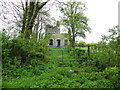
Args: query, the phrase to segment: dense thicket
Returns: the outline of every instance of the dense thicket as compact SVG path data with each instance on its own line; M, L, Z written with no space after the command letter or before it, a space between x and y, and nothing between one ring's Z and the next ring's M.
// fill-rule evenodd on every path
M6 88L111 88L118 89L119 87L119 65L118 60L119 57L115 51L116 49L117 51L116 47L112 47L110 43L106 45L106 44L102 42L96 43L96 45L98 45L91 49L91 55L89 59L84 61L80 63L81 59L82 58L77 58L80 59L79 64L78 61L69 61L74 54L75 53L69 50L72 50L79 50L77 51L78 52L74 51L79 54L81 50L77 48L71 49L64 48L64 49L69 51L68 56L70 56L68 60L63 62L64 61L57 62L61 56L60 54L59 56L60 51L55 52L51 52L51 50L54 50L63 49L59 47L55 48L50 48L48 53L47 49L48 50L44 41L38 42L32 41L30 42L29 40L25 39L17 38L11 39L6 35L3 32L2 37L3 37L2 41L3 51L2 49L3 61L3 87ZM53 57L49 55L50 53L57 54L59 54L55 57ZM113 46L117 44L113 43L112 43ZM59 64L62 63L62 65ZM49 60L51 59L52 61ZM26 62L23 61L25 60Z
M0 33L1 36L2 34L2 57L3 75L9 75L9 72L11 72L11 69L13 71L18 68L21 68L23 64L24 65L31 65L35 66L35 65L39 63L37 62L46 62L47 51L46 42L42 40L38 42L37 41L33 39L34 40L30 40L23 38L25 39L21 38L17 37L17 38L12 39L4 33Z

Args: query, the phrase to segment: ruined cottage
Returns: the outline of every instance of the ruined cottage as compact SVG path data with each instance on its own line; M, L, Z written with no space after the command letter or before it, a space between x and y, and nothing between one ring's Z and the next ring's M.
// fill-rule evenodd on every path
M60 25L58 21L57 22L56 26L48 25L46 25L45 33L50 35L50 37L48 41L49 41L48 44L48 46L59 47L64 47L69 45L69 43L68 34L66 33L61 33L60 30Z

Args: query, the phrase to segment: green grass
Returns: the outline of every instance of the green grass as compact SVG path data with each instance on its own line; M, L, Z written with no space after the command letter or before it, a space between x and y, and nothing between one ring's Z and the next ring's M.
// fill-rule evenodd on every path
M13 75L15 74L10 74L7 76L3 76L3 88L113 88L115 84L116 86L118 74L118 67L108 68L101 72L99 70L94 64L94 61L85 61L85 62L81 64L77 61L74 61L79 58L74 58L74 52L72 51L66 51L68 50L67 48L57 47L53 48L50 47L47 63L43 62L42 61L35 65L25 65L20 68L13 69L14 73L16 73L20 76ZM64 58L64 59L61 58L65 57ZM64 55L61 54L63 53ZM57 55L54 55L55 54Z

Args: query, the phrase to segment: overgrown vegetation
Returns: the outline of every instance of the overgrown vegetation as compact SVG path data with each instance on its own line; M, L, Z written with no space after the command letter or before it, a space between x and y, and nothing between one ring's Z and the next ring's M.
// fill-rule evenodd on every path
M38 42L29 42L29 40L25 39L17 38L10 40L9 37L2 33L3 37L2 41L3 49L3 88L112 88L116 89L119 88L119 77L120 77L118 73L119 71L119 65L118 60L119 56L115 53L116 47L112 47L109 42L107 45L105 43L99 42L95 47L91 49L91 55L90 59L85 60L82 62L80 57L78 55L83 56L87 50L88 49L82 48L78 48L72 49L56 47L56 48L52 47L47 49L47 47L45 47L45 44L43 40L42 44ZM60 50L66 50L64 54L62 58L62 51ZM76 57L78 58L74 58L74 56ZM13 47L14 45L14 48L10 48ZM67 57L66 59L64 58Z
M0 37L2 36L1 42L2 48L2 87L5 88L106 88L119 89L119 83L120 76L118 72L120 71L119 67L120 53L120 47L117 29L115 28L110 29L109 32L112 33L108 36L102 36L102 41L97 43L91 43L91 45L96 45L91 47L90 48L90 56L88 56L88 53L87 48L83 47L73 47L74 45L81 46L87 45L86 42L75 43L75 37L79 35L80 35L85 38L85 31L89 31L89 28L87 23L88 19L82 14L84 13L74 13L73 16L70 16L68 21L65 17L64 22L68 28L69 34L76 34L75 36L73 35L70 36L71 39L73 44L68 47L47 47L48 43L47 39L49 35L44 38L40 39L36 38L40 33L38 35L38 31L36 31L37 33L36 34L32 32L35 22L36 16L37 18L38 11L42 9L42 7L50 0L47 0L47 1L40 4L40 6L39 7L39 2L26 2L26 4L25 10L31 10L26 8L32 8L34 12L24 12L23 17L25 21L22 21L22 28L21 33L18 34L18 36L12 38L8 35L9 34L4 32L0 33ZM81 3L79 3L73 2L71 5L69 1L68 3L71 7L69 8L62 8L62 12L66 12L67 9L71 9L71 15L73 11L74 11L72 7L77 8ZM64 14L68 16L69 12ZM83 18L81 22L79 17ZM38 30L38 25L35 29ZM73 7L75 3L76 7ZM71 28L69 28L69 25L71 25ZM26 7L28 6L27 5L32 5L30 6ZM26 18L26 14L28 15ZM34 16L33 18L31 17ZM42 24L41 27L42 29ZM78 30L80 29L81 31ZM72 32L74 33L69 33Z
M10 75L12 74L13 75L17 73L14 73L14 70L16 71L16 70L21 68L21 65L32 65L36 66L34 65L38 64L38 62L46 62L46 57L48 49L46 47L46 42L42 41L42 40L39 42L37 42L33 40L29 41L28 39L24 39L17 37L19 38L9 39L11 38L4 33L0 34L2 35L2 55L3 71L3 75L5 75L5 76L10 74ZM12 71L13 73L11 73Z

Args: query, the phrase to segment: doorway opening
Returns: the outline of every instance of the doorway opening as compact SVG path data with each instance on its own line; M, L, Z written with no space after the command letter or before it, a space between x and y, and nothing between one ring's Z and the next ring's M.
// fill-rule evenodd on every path
M57 47L61 46L60 45L61 40L59 39L57 39Z

